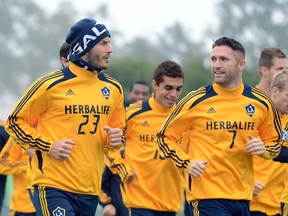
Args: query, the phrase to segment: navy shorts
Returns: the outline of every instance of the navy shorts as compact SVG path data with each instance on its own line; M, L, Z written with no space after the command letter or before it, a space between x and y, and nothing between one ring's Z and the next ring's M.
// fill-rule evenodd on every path
M137 208L131 208L129 209L130 213L129 215L132 216L176 216L176 212L171 212L159 211L147 209Z
M257 211L251 211L250 214L250 216L268 216L266 215L268 214L264 213ZM277 215L272 215L275 216L282 216L279 214L275 214Z
M33 203L35 206L37 215L46 216L50 215L55 216L61 215L62 216L94 216L96 211L97 207L99 201L98 196L73 193L58 189L44 186L39 186L34 189Z
M237 200L217 199L207 199L205 200L196 200L191 202L192 207L190 208L193 208L193 216L232 216L230 215L237 216L250 216L250 202L246 200Z

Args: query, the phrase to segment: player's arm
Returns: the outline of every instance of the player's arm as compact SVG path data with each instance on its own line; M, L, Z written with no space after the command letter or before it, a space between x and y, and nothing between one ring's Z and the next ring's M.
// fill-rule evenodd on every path
M268 108L266 117L263 122L258 128L259 136L263 143L264 147L264 151L263 155L258 155L266 159L272 159L278 156L280 152L282 145L282 126L279 114L273 104L272 105L272 102L266 104L271 107Z
M160 130L157 135L157 139L158 147L161 153L161 156L164 156L166 158L171 158L177 167L187 169L189 164L192 162L192 157L187 154L177 143L177 141L182 134L190 129L191 125L186 123L191 121L189 121L189 112L190 112L189 108L191 105L189 102L189 96L186 96L178 103L176 107L168 117Z
M283 163L288 163L288 149L287 144L288 146L288 141L286 140L283 144L281 149L279 155L272 160Z
M14 142L13 141L10 137L2 150L0 154L0 174L7 175L21 174L26 172L27 166L27 160L23 158L24 153L23 152L20 148L20 146Z
M46 103L49 99L49 95L47 95L47 86L42 83L46 83L44 77L43 79L39 79L30 86L26 91L12 112L7 119L5 128L11 137L24 148L26 149L30 147L35 148L40 151L49 152L51 148L51 146L55 141L51 138L44 135L38 132L35 128L37 122L37 118L40 114L45 112L46 107Z

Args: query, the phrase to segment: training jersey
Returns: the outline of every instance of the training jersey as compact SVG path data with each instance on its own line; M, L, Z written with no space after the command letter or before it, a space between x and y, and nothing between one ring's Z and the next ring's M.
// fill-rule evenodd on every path
M27 164L30 157L21 150L19 145L14 142L10 136L7 143L2 150L0 156L0 173L7 175L13 175L13 189L12 198L10 204L10 210L12 211L24 213L32 213L36 211L29 196L28 190L26 189L28 184L26 177Z
M202 87L194 92L190 93L181 100L163 125L158 135L157 141L161 151L166 158L171 158L178 167L187 169L193 160L197 160L208 161L205 171L198 178L192 178L192 193L187 194L187 201L203 199L221 199L244 200L251 200L254 187L252 154L245 150L245 145L249 140L248 135L261 138L265 146L265 152L263 157L272 159L277 156L281 148L281 124L279 115L269 97L259 89L241 83L239 87L232 89L226 89L215 83L215 84ZM189 154L187 154L174 143L180 134L190 129L190 143Z
M33 170L34 176L32 182L33 186L47 186L56 188L75 193L84 194L98 195L101 189L101 178L103 170L104 158L104 152L108 154L114 150L110 145L104 129L105 125L115 128L123 129L126 127L123 89L120 83L116 80L103 72L92 72L78 66L70 62L68 68L58 70L40 78L31 85L20 100L9 117L6 123L6 129L15 140L24 148L32 147L37 150L33 158ZM65 138L72 139L76 144L72 146L72 152L69 158L65 160L58 160L51 157L50 153L53 142L64 139Z
M250 204L250 211L259 211L264 213L267 215L276 215L281 213L280 204L280 199L282 194L285 187L285 171L287 168L287 164L278 162L271 160L266 160L262 158L257 156L253 156L254 178L255 182L259 180L264 183L266 187L262 189L258 195L253 197ZM286 126L287 128L288 117L285 113L280 116L281 120L283 129L284 131Z
M124 204L129 208L141 208L159 211L169 211L176 212L180 210L181 204L181 170L176 167L171 160L165 160L159 156L156 140L156 134L167 117L173 108L166 108L159 104L155 99L153 94L149 100L140 101L129 106L126 112L127 127L126 130L126 136L125 159L130 169L135 170L138 174L130 184L124 184L121 189Z
M5 123L1 121L0 122L0 153L1 151L5 145L9 137L8 133L6 132L4 127L5 125ZM1 211L2 205L5 193L6 177L6 175L1 175L0 173L0 213Z
M285 176L286 177L284 177L286 181L285 182L285 188L282 194L281 199L281 203L288 204L288 179L287 181L288 177L288 168L286 164L285 165L286 169ZM283 126L283 142L284 140L283 146L288 147L288 120L287 120L288 118L286 114L286 121L287 119L285 126L284 128ZM284 166L284 163L283 164Z

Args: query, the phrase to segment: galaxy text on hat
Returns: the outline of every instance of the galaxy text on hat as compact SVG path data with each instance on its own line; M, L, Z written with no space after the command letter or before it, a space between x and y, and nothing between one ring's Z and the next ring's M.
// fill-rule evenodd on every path
M105 28L101 31L99 31L96 27L98 24L101 27L103 27L103 25L98 23L91 29L94 34L95 32L95 35L85 34L82 39L83 41L83 47L81 47L80 43L74 44L76 45L72 48L72 52L76 55L80 54L81 53L86 49L89 42L93 40L93 41L98 39L96 38L98 37L103 34L103 33L109 31Z

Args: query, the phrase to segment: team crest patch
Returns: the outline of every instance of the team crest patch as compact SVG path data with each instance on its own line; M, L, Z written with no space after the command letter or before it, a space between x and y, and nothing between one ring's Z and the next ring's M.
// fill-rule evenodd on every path
M66 210L58 206L54 211L53 209L53 216L66 216Z
M282 139L284 142L288 141L288 131L284 130L282 130Z
M246 111L247 114L252 118L255 112L255 107L251 104L249 104L249 105L245 107Z
M108 100L110 96L110 91L105 85L105 87L101 89L102 94L106 100Z

